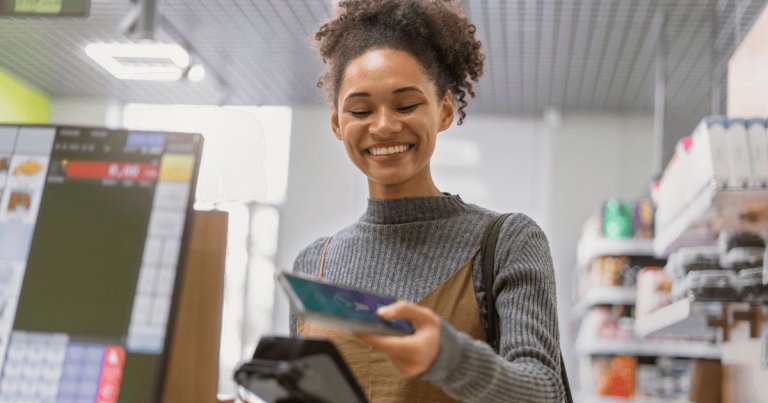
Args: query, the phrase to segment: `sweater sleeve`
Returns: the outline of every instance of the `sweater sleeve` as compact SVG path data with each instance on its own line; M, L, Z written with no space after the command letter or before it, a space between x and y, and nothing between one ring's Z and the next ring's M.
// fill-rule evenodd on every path
M451 396L465 402L561 402L563 397L563 387L559 372L560 364L558 328L555 291L554 272L547 239L542 230L528 217L522 215L522 219L508 219L500 234L496 252L496 275L493 288L501 329L500 354L496 354L488 344L474 339L443 321L439 353L431 368L420 377L439 386ZM512 224L508 221L519 221Z

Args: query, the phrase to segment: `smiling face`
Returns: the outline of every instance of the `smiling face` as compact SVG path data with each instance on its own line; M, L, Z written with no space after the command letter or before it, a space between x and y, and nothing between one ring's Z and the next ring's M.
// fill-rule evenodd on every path
M373 49L350 61L345 70L338 93L338 101L332 116L332 128L337 138L342 141L351 160L368 178L370 198L377 199L442 195L432 181L429 164L435 145L437 133L446 129L452 124L454 112L452 98L450 92L439 98L436 88L417 59L406 52L392 49Z

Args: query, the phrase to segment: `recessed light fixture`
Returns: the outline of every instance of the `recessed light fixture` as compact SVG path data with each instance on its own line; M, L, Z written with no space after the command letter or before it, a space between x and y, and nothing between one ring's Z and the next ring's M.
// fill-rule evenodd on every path
M177 44L147 43L94 43L86 46L85 50L86 54L117 78L127 80L175 81L183 77L184 70L189 66L190 60L189 53L182 47Z

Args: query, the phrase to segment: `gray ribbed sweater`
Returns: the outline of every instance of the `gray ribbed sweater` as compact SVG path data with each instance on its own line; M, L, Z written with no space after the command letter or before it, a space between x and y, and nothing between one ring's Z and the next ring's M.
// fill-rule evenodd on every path
M421 378L436 384L452 397L469 402L557 402L562 400L563 390L559 375L559 341L556 307L554 273L546 236L533 220L522 214L512 214L502 226L495 254L496 276L493 288L501 327L501 354L497 355L485 342L475 340L443 321L439 353L435 362ZM337 233L330 243L325 260L324 279L395 296L416 303L452 275L471 255L479 245L484 228L496 214L477 206L465 203L456 194L443 197L427 197L390 200L369 200L368 208L359 221ZM311 244L299 254L294 264L294 272L317 275L322 247L327 238L322 238ZM478 304L484 321L486 313L481 275L481 255L474 259L473 275ZM295 315L291 314L291 332L295 334Z

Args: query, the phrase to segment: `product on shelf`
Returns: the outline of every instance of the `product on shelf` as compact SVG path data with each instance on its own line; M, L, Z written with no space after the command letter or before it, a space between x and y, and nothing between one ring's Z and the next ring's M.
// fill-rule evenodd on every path
M720 261L722 267L728 269L737 270L754 267L761 266L763 261L763 256L766 245L765 242L759 234L744 231L731 234L722 231L719 237Z
M635 391L635 374L637 363L636 357L620 356L609 358L594 358L593 363L594 379L598 380L597 394L600 396L607 396L629 398L633 396Z
M585 339L581 341L593 342L597 340L624 341L630 341L633 337L634 318L632 317L631 310L627 307L617 305L610 308L604 307L593 307L585 316L581 324L579 336Z
M750 158L752 165L752 177L753 181L751 185L754 187L768 186L768 151L768 132L766 120L761 118L752 118L745 121L750 152Z
M720 244L721 251L727 251L739 247L753 247L764 248L766 247L766 243L760 235L752 232L744 231L733 233L732 235L726 232L722 232L718 240Z
M683 283L683 289L688 295L699 301L719 301L730 302L739 300L739 293L736 287L735 275L731 272L722 270L703 270L688 273Z
M656 214L657 229L664 226L677 215L681 213L689 202L697 196L703 188L713 183L718 187L725 187L730 176L726 144L726 131L727 119L723 116L712 116L702 120L692 135L680 141L659 182L656 203L657 207Z
M763 264L763 284L764 286L768 286L768 247L767 247L764 253Z
M669 399L683 397L688 397L691 385L691 376L693 365L693 360L687 359L677 359L662 357L657 359L658 376L659 382L656 397Z
M768 286L763 283L764 279L762 267L754 267L756 268L745 269L739 272L738 282L741 290L740 295L742 300L746 302L759 303L764 303L768 302Z
M656 206L655 225L658 254L663 254L693 226L709 212L716 200L723 202L722 198L733 190L768 190L768 143L764 118L745 120L737 117L711 116L703 119L691 135L680 141L654 192ZM740 197L738 193L729 193L735 198ZM717 216L726 213L714 211Z
M724 116L712 116L705 117L695 129L692 137L691 156L690 163L702 169L701 174L695 177L698 187L714 179L718 186L725 186L730 178L730 168L728 155L727 136L727 131L728 119ZM689 171L693 172L694 168Z
M636 374L636 387L635 396L639 398L644 397L653 398L658 396L658 392L661 381L660 380L660 376L658 368L654 362L641 362L638 363Z
M641 402L649 401L682 402L719 401L720 399L713 396L703 396L707 393L719 393L721 381L721 367L718 361L691 359L641 357L636 359L631 357L596 357L592 363L592 371L597 384L597 393L602 396L619 397L626 398L633 397L632 401ZM623 377L630 375L632 364L635 368L634 391L631 392L625 389L631 382Z
M669 302L672 284L672 280L669 274L659 267L646 267L639 272L637 276L637 294L635 314L637 319L639 319L661 307L666 306Z
M654 215L654 207L652 201L648 197L635 204L633 212L633 223L634 237L642 239L653 239Z
M721 256L721 265L723 268L737 271L748 268L762 266L764 255L764 248L746 247L737 247L739 248L734 248Z
M675 279L683 279L689 272L705 270L720 270L720 253L717 247L692 247L682 248L669 256L665 270Z
M738 118L729 118L728 121L726 141L730 171L728 186L732 188L746 188L753 182L752 173L752 167L747 132L744 119Z
M619 286L623 284L622 275L623 271L629 268L630 259L627 257L616 257L604 256L595 258L590 269L590 285L594 287L605 286Z
M603 210L603 236L610 239L623 238L633 238L633 228L632 224L633 218L633 208L631 203L621 201L617 199L609 199L604 203Z

